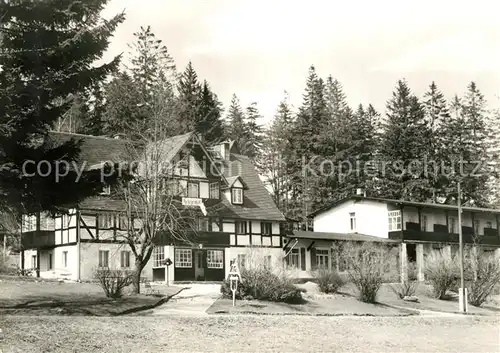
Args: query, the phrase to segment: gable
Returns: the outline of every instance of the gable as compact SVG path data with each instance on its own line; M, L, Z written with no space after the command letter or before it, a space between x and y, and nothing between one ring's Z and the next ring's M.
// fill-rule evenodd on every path
M236 179L232 186L234 188L243 188L243 185L239 178L237 179Z

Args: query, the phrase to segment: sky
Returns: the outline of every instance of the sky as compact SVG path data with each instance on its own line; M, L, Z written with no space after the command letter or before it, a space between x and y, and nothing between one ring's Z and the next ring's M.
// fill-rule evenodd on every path
M305 1L255 0L111 0L103 14L105 18L124 10L127 18L116 30L105 59L128 51L127 44L134 40L133 34L142 26L150 25L157 38L161 39L174 59L180 72L190 60L199 77L208 81L227 109L233 92L239 97L243 107L255 100L264 118L263 123L270 121L274 115L278 104L287 92L296 109L301 103L308 69L313 64L321 78L331 75L342 83L349 102L355 108L359 103L372 104L382 114L398 80L404 78L417 96L421 97L431 82L435 81L448 99L464 93L469 82L474 80L492 108L500 108L500 26L495 2L479 0L466 2L436 0L404 1L363 1L311 0Z

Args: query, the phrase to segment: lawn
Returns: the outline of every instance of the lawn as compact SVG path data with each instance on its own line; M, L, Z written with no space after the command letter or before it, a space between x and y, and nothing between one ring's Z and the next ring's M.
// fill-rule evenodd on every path
M0 284L0 315L12 314L21 315L91 315L104 316L120 314L157 304L164 297L168 297L178 292L183 287L173 286L153 286L158 291L158 295L145 295L147 290L141 289L144 294L138 295L132 294L129 288L123 298L115 300L106 298L102 290L96 283L62 283L55 281L51 281L27 279L2 277Z
M0 350L5 353L16 352L213 352L334 352L498 352L499 341L498 332L499 319L494 317L461 316L453 317L423 317L419 316L399 317L321 317L297 316L221 315L223 316L187 317L170 316L164 317L85 317L81 316L67 317L43 317L9 316L0 318L0 327L4 332L4 338L0 342Z

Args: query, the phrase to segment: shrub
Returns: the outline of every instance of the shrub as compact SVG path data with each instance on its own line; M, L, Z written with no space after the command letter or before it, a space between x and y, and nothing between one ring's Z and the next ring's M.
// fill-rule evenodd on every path
M404 280L398 283L390 285L391 290L401 299L407 297L414 296L415 292L418 287L418 283L416 267L414 263L408 263L407 265L408 273L408 277Z
M242 269L241 272L242 281L238 283L238 287L236 293L236 299L251 299L264 300L276 302L297 303L302 302L302 290L298 288L292 283L291 279L283 275L278 275L274 273L269 269L263 268L258 268L254 269ZM221 292L225 297L232 298L232 292L230 288L230 282L226 278L221 287Z
M455 261L449 255L445 254L441 251L433 251L426 257L425 266L425 278L431 283L433 294L436 298L445 299L447 291L452 289L456 286L460 276L458 267Z
M122 297L124 288L132 284L134 276L134 272L130 271L112 270L108 268L100 268L94 271L94 277L98 282L101 287L104 291L106 297L111 298L118 298Z
M341 252L341 256L343 256L347 263L347 272L349 281L355 285L359 293L358 299L364 302L372 303L376 302L376 297L379 289L384 281L385 271L388 266L389 252L389 248L385 246L367 242L362 244L352 243L347 243L343 245Z
M25 268L23 269L19 267L18 266L17 271L18 276L30 276L35 273L36 273L36 268Z
M344 279L339 275L337 271L325 269L321 269L316 272L316 278L319 290L324 293L336 293L345 283Z
M468 292L468 301L471 305L478 306L482 305L494 291L496 286L500 285L500 261L493 256L486 255L479 250L475 253L472 253L466 257L464 262L465 276L468 283L466 284L469 289Z

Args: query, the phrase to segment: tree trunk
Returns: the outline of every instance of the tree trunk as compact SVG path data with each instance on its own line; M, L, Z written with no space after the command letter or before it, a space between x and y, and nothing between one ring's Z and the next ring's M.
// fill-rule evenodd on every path
M134 276L133 281L133 285L134 293L136 294L140 294L140 290L141 274L144 267L142 261L137 259L135 262L135 273L132 275Z

